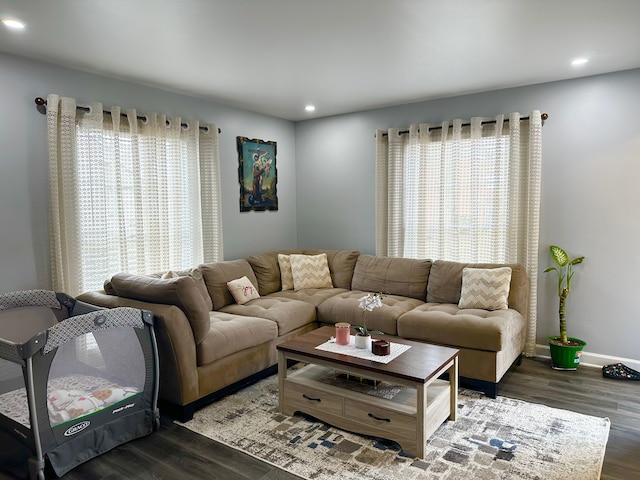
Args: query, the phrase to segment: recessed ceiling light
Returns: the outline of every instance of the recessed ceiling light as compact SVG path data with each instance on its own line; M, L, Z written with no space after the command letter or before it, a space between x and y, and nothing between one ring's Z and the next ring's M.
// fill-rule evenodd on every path
M305 111L310 112L311 112L315 111L315 106L311 105L307 105L306 107L305 105Z
M16 19L10 18L4 18L1 20L3 24L10 28L15 29L24 29L26 25L22 22Z
M575 66L582 65L588 62L589 60L586 58L577 58L570 63Z

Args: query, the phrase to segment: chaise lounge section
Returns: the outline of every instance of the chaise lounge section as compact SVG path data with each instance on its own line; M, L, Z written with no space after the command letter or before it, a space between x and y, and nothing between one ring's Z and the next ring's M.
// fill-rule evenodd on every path
M519 363L525 345L526 317L528 306L529 283L524 266L517 264L504 265L494 264L467 264L436 260L431 267L427 293L427 302L398 318L398 335L404 338L442 345L454 346L459 349L459 373L462 384L483 390L487 395L495 398L499 381L515 361ZM485 269L497 269L506 267L511 268L511 278L508 293L508 308L491 310L479 308L459 308L464 268Z

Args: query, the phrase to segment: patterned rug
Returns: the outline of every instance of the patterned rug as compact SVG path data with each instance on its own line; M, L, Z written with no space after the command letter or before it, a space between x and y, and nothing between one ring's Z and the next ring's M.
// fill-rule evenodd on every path
M425 458L419 459L404 454L395 442L345 432L304 415L286 416L278 413L278 389L277 376L272 376L208 406L196 413L193 420L181 425L205 436L307 479L328 480L372 480L495 479L586 480L599 479L611 422L606 418L599 418L502 397L491 399L472 391L460 389L457 421L444 423L427 442ZM353 387L381 396L395 395L396 386L383 384L373 388L367 385Z

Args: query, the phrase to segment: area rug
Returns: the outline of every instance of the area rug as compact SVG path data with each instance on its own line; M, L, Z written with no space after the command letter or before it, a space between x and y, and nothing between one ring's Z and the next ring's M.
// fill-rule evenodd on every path
M286 416L278 413L278 389L277 376L272 376L208 406L196 412L194 419L182 425L191 430L304 478L322 480L370 480L495 479L586 480L600 477L610 425L609 419L589 416L504 397L490 399L479 393L460 389L457 421L444 423L427 442L425 458L419 459L405 454L396 443L346 432L304 415ZM379 385L373 393L388 397L398 390L392 385ZM371 386L357 387L372 391Z

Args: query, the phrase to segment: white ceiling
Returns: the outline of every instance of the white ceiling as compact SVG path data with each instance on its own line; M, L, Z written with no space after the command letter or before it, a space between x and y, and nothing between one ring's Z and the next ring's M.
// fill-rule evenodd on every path
M28 25L22 32L12 32L0 25L0 51L191 95L293 121L456 95L552 81L640 67L640 0L0 0L0 17L17 17ZM570 65L571 59L586 55L592 61L578 68ZM310 103L318 107L315 113L304 112L304 106Z

